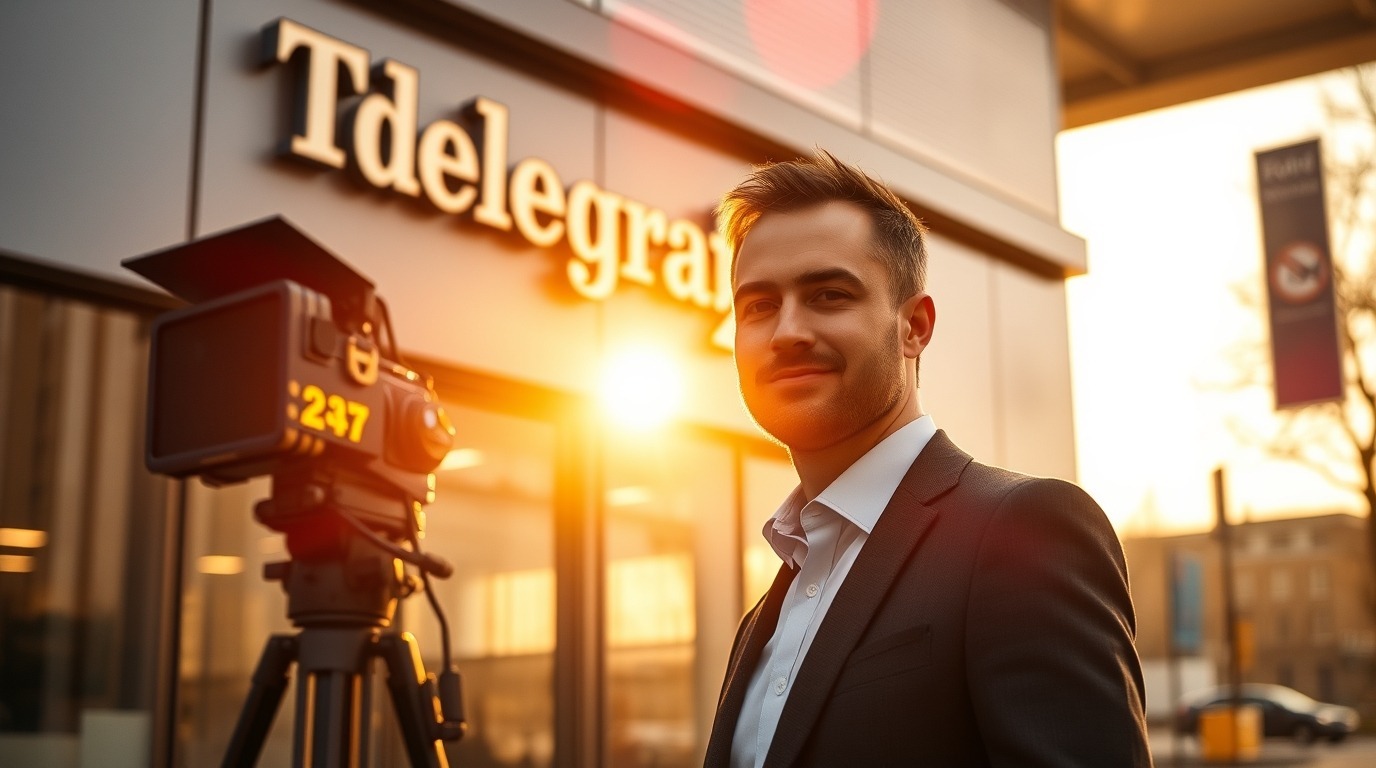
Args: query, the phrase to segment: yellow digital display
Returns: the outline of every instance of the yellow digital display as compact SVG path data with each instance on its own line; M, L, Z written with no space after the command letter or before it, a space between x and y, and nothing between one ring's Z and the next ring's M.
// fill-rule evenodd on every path
M311 383L302 387L296 380L288 383L289 394L293 399L300 398L303 407L289 409L288 416L307 430L324 433L331 432L337 437L346 439L354 443L359 443L363 440L364 430L370 414L369 405L334 394L328 393L318 386Z

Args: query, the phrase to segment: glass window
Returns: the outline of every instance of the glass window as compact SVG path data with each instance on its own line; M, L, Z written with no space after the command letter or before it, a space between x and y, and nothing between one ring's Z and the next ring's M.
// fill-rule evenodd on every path
M1309 589L1310 597L1315 600L1322 600L1328 598L1330 591L1330 570L1328 564L1318 563L1311 566L1309 574Z
M177 766L218 765L229 746L234 727L245 705L254 669L271 636L295 632L286 615L287 604L281 585L263 580L265 565L288 560L283 536L254 521L254 505L272 494L268 478L257 479L216 489L192 478L185 481L186 517L181 599L178 702L182 720L178 723ZM270 729L262 741L262 765L290 761L294 720L295 671Z
M1247 606L1251 604L1255 595L1253 576L1252 572L1239 569L1234 572L1234 596L1239 606Z
M605 669L605 752L607 766L700 766L740 612L736 545L734 459L730 445L685 434L646 434L608 434L603 498L605 563L603 569Z
M146 322L135 314L0 285L0 762L17 768L103 764L149 764L154 761L153 727L160 648L157 617L162 602L168 483L143 469L143 431Z
M1311 529L1306 528L1294 530L1291 545L1294 551L1299 552L1306 552L1315 548L1314 536Z
M1333 667L1327 664L1320 664L1317 669L1316 675L1318 680L1317 689L1318 698L1323 701L1332 701L1337 697L1336 684L1335 686L1336 678Z
M1283 568L1278 568L1271 573L1270 581L1271 591L1271 597L1277 601L1281 601L1289 599L1292 593L1292 581L1290 571Z
M1312 607L1310 614L1311 641L1317 644L1323 644L1333 640L1333 626L1331 609L1325 605Z
M469 733L449 750L455 764L465 766L549 766L554 755L554 662L556 605L554 539L555 499L555 427L550 423L450 405L445 406L457 430L456 444L438 473L437 500L427 509L425 551L443 557L456 568L452 578L430 582L450 624L455 662L463 680ZM413 598L403 604L404 625L419 636L427 670L438 671L441 666L440 632L427 601Z
M781 561L762 535L763 526L798 483L798 478L791 464L785 459L747 455L743 461L742 495L743 499L742 521L743 563L743 604L747 609L755 605L771 585L781 565Z

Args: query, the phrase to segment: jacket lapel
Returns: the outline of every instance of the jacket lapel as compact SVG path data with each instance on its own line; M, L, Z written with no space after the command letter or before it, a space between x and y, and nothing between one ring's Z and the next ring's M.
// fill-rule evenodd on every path
M905 563L936 516L936 511L927 504L953 487L971 457L957 447L939 430L913 463L876 524L831 605L807 653L784 708L764 767L792 765L797 759L808 736L827 701L839 673Z
M787 565L782 564L771 586L762 600L745 618L728 667L713 726L704 763L707 768L729 765L731 742L742 707L744 697L754 669L765 645L772 636L776 627L784 597L796 572Z

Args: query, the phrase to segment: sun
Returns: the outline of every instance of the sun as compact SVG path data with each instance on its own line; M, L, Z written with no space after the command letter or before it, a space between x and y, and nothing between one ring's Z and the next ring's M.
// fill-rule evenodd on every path
M602 412L610 424L633 431L649 431L662 427L677 415L684 396L683 367L679 361L664 350L654 346L640 345L614 350L604 361L598 394Z

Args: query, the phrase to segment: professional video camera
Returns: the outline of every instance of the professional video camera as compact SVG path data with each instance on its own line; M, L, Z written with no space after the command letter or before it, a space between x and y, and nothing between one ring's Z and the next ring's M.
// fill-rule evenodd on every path
M158 317L152 330L147 457L150 470L174 476L198 475L215 485L267 474L292 474L306 467L324 466L371 479L379 492L397 494L421 504L433 501L433 471L452 445L453 431L428 384L416 373L382 356L378 335L387 317L371 283L283 220L274 218L128 261L124 264L193 305ZM412 523L405 516L359 507L379 528L403 531ZM291 523L290 516L267 524L276 529Z
M199 476L213 486L271 474L273 494L254 508L262 524L285 534L292 561L267 565L265 578L281 581L288 596L288 615L302 633L269 638L223 765L236 766L255 763L295 661L311 681L298 685L295 765L355 765L365 729L359 702L368 683L372 658L382 658L390 669L389 686L413 765L445 766L444 741L460 738L464 729L457 673L450 669L448 627L430 589L425 590L441 624L445 670L437 681L420 668L420 653L409 633L387 633L398 601L410 595L433 574L446 578L453 570L444 560L420 552L424 505L434 500L434 470L452 446L454 431L428 380L400 363L384 302L375 295L372 283L277 216L122 263L191 304L158 317L152 326L146 458L150 470L176 477ZM419 567L420 582L406 574L402 561Z

